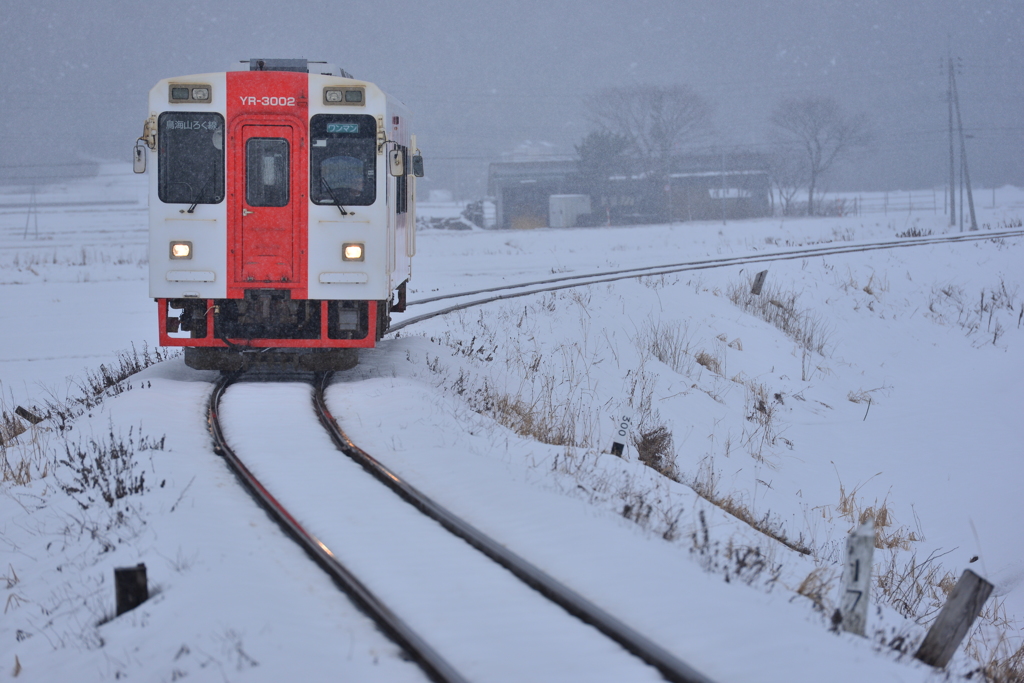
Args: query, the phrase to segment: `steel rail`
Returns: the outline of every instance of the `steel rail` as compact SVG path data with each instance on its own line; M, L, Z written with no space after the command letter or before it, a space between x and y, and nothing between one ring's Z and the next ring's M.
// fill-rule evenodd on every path
M721 258L657 266L641 267L588 275L579 275L485 289L418 300L406 305L412 305L447 299L454 299L481 293L510 290L554 282L563 283L570 280L582 281L517 292L510 292L450 306L398 322L388 328L388 333L395 332L414 324L452 312L492 302L560 290L628 279L757 263L787 260L917 246L926 246L945 243L977 241L1005 237L1024 237L1024 229L993 233L969 233L961 235L849 245Z
M674 683L712 683L711 680L656 643L582 596L422 493L406 480L352 442L340 427L327 406L324 393L333 373L324 373L315 380L313 402L318 417L339 449L402 498L423 513L509 571L519 579L578 619L593 627L660 672L665 679Z
M1002 236L1024 236L1024 230L1011 230L979 235L970 233L954 235L932 236L856 244L836 244L830 247L809 247L800 249L732 257L726 257L651 266L644 266L586 274L572 275L443 295L409 301L406 305L411 306L486 293L573 280L596 278L629 273L634 273L636 277L643 276L646 271L702 265L715 263L721 266L734 265L736 261L758 256L762 257L771 256L780 260L784 257L795 258L801 254L805 257L821 255L830 255L847 251L861 251L868 247L876 248L880 247L919 246L957 241L970 241L981 240Z
M220 401L226 389L240 377L241 373L223 374L211 393L208 410L209 429L214 442L214 450L225 458L232 470L255 499L267 512L340 586L361 609L433 679L443 683L468 683L467 679L455 669L421 637L406 624L365 585L337 559L333 552L319 539L301 525L261 483L229 446L223 434L218 417Z

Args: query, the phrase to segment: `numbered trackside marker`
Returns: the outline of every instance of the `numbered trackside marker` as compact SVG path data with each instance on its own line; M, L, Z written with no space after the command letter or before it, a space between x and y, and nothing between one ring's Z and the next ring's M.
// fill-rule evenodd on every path
M868 605L870 596L871 574L875 537L873 520L869 519L849 535L846 548L847 554L843 577L840 613L841 618L840 625L842 630L864 636L865 632Z
M627 445L629 441L629 437L633 427L633 415L624 411L615 416L615 434L610 451L615 456L627 459Z

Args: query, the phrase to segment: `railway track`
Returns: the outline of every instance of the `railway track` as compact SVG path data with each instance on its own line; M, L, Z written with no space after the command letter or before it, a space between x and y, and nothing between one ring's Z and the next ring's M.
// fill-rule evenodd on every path
M1024 228L1014 230L977 232L915 238L904 238L857 244L836 244L820 247L810 247L734 257L717 258L565 276L424 298L410 301L407 306L418 306L486 294L491 296L453 304L426 313L404 319L390 326L388 332L392 333L414 324L452 312L497 301L589 285L641 277L796 259L889 249L1024 236Z
M385 516L402 517L412 510L421 521L428 520L434 530L428 533L421 528L416 534L431 538L430 543L455 543L463 557L469 548L476 556L473 576L482 571L501 574L500 583L514 577L519 589L502 588L490 594L526 589L545 604L549 620L552 608L571 621L589 648L597 648L579 659L598 659L602 673L614 672L610 679L642 680L653 675L671 681L706 683L709 679L648 638L437 503L349 439L332 416L323 395L331 379L330 374L310 377L313 415L331 445L332 457L369 476L386 489L392 507L397 501L405 510L404 515L390 512ZM396 592L372 575L368 581L365 567L351 568L363 563L356 550L319 535L302 521L307 513L293 512L294 494L276 497L277 478L259 475L265 464L253 469L247 451L241 456L229 443L220 420L222 398L240 376L223 376L212 392L209 405L209 421L216 448L260 504L398 645L434 680L451 682L490 678L466 663L466 656L442 637L424 637L423 614L406 616L408 609ZM391 327L391 332L449 312L500 300L625 279L707 269L906 247L1024 236L1024 229L1004 231L833 245L564 276L409 301L410 307L455 300L454 304L403 320ZM614 643L613 651L594 643L595 634ZM487 614L486 622L496 623L505 618L501 612ZM310 478L324 474L322 466L309 471ZM376 514L386 506L380 502L369 507ZM329 530L334 522L318 520L314 522ZM417 566L417 558L407 558L403 564ZM379 530L378 539L394 531ZM479 563L484 557L489 569L485 571ZM439 541L442 530L448 540Z
M552 666L568 674L573 667L586 666L581 680L665 680L689 683L709 683L709 679L643 635L444 508L349 440L333 418L323 397L331 375L312 377L313 386L275 383L238 383L240 375L229 375L217 382L209 402L209 423L215 446L259 503L286 530L432 679L442 681L521 679L526 671L515 672L516 663L551 660ZM239 429L237 438L247 443L244 452L230 444L222 420L222 402L230 387L246 387L240 396L276 393L269 402L266 397L239 399L249 407L297 405L302 412L284 417L288 425L308 433L312 419L322 426L321 435L330 448L317 444L315 456L289 457L287 477L271 446L281 431L281 416L269 415L244 421L247 426L268 424L268 433L255 435ZM434 576L442 584L455 566L454 586L421 585L414 588L444 596L431 614L403 601L411 588L391 585L368 567L416 567L417 576ZM441 635L456 630L470 633L482 628L495 631L484 640L509 643L510 652L490 653L504 674L482 673L482 667L458 640ZM311 496L298 493L295 482L312 476L339 488L356 486L358 496L333 490L337 517L323 516L323 495L314 510L301 502ZM304 392L312 401L314 412L296 401L281 400L281 391L294 395ZM352 502L368 493L366 473L377 482L372 504ZM352 519L372 529L379 517L395 525L355 532ZM437 625L438 609L457 621L461 614L468 622ZM439 568L432 570L430 556L445 555ZM495 609L484 616L475 611L481 603ZM346 532L337 529L339 519L346 519ZM423 549L426 557L415 556L415 546ZM362 506L362 513L344 506ZM271 449L260 455L261 445ZM484 589L477 594L469 585Z

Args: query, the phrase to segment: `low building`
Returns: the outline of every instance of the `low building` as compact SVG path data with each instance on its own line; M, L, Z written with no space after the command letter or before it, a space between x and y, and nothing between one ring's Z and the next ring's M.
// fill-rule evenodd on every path
M552 207L559 207L565 202L551 200L552 196L569 195L584 195L590 198L590 213L577 213L575 225L622 225L646 223L737 219L770 215L771 208L768 159L764 155L748 153L680 156L669 160L667 171L657 175L633 172L629 168L614 174L584 173L578 161L536 161L492 163L489 172L489 192L495 199L497 228L518 229L564 225L565 215L561 208L558 216L552 217Z

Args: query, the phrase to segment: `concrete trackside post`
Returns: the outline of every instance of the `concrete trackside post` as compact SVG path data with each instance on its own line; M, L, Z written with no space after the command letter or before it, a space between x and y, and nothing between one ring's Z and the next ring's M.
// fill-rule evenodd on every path
M631 413L624 410L614 416L615 426L615 432L611 446L610 453L629 461L628 452L630 437L633 427L633 417Z
M869 519L848 536L846 547L846 561L844 569L840 602L840 618L839 627L844 631L863 636L865 632L867 612L870 597L871 575L875 537L873 520Z
M940 668L945 667L975 620L993 590L993 585L969 570L965 570L914 656L925 663Z

